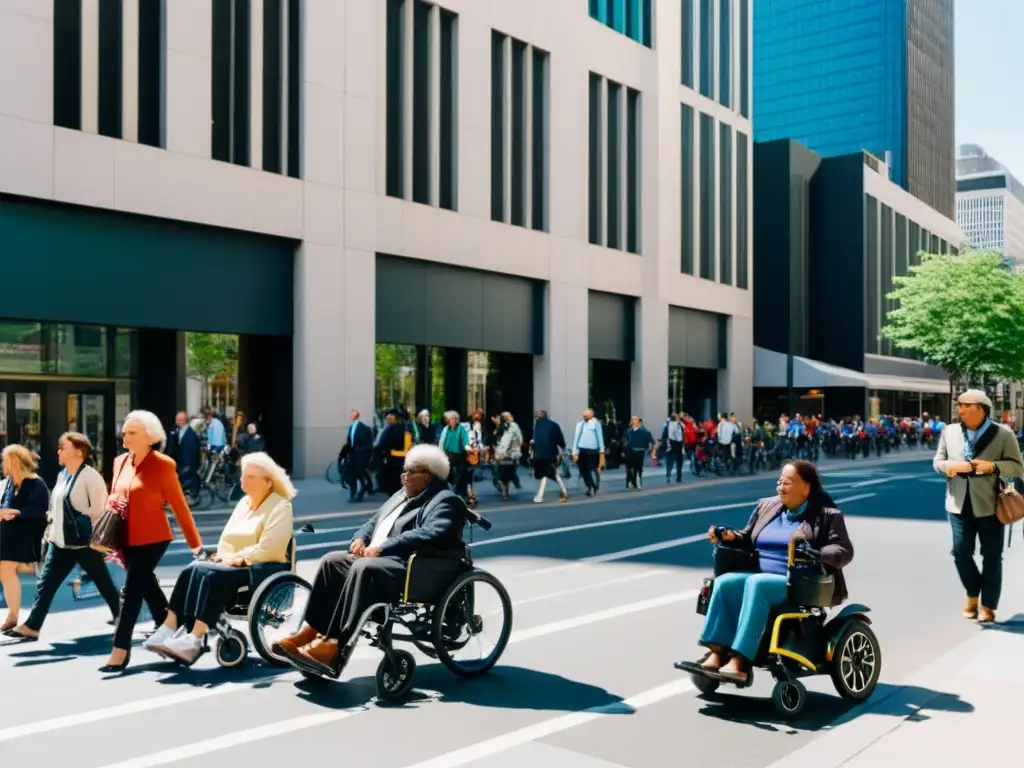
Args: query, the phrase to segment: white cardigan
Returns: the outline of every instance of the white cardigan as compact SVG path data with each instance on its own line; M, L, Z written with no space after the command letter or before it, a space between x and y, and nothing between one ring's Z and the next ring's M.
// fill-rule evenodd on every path
M104 512L108 495L106 483L101 475L91 466L85 465L73 487L70 499L72 508L89 516L95 524ZM50 497L48 515L50 522L47 534L47 540L59 547L65 548L63 532L64 500L71 477L66 471L61 471Z

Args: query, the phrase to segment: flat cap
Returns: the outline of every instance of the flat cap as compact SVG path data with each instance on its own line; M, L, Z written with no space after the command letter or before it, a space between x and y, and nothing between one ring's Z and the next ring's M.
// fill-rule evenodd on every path
M969 389L962 393L956 401L960 404L974 404L986 406L991 410L993 407L992 401L983 390L973 389Z

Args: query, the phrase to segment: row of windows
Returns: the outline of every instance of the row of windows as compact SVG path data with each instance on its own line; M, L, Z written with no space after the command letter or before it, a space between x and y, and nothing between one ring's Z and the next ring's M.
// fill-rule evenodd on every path
M652 42L652 0L589 0L589 13L592 18L643 45L651 48Z
M641 104L639 92L591 72L589 79L588 200L588 238L590 243L640 254L641 250L640 229L641 150L640 146Z
M126 16L123 0L101 0L95 5L76 0L53 0L54 55L53 121L56 126L166 148L166 0L145 0L137 4L137 15ZM300 122L301 0L262 0L261 39L254 40L250 0L211 0L212 44L211 91L211 157L241 165L255 165L251 143L253 119L260 121L259 166L268 171L298 177L300 170ZM259 82L252 81L253 45L261 50ZM261 113L252 116L253 90L261 94Z
M715 160L715 122L712 116L698 112L684 103L681 107L681 228L682 232L680 268L683 273L711 280L716 280L715 254L718 253L717 278L719 282L745 289L749 287L748 246L749 227L748 152L748 135L735 130L735 156L733 128L725 123L718 123L718 158L717 171ZM735 242L733 230L733 202L735 196ZM736 270L733 275L734 249Z
M704 97L716 99L724 106L737 109L744 118L750 116L749 50L750 0L681 0L681 83L690 88L697 88ZM738 94L733 92L734 79L737 75ZM734 46L738 55L734 57Z
M492 35L491 99L491 219L543 231L547 229L548 195L548 135L550 54L495 30Z

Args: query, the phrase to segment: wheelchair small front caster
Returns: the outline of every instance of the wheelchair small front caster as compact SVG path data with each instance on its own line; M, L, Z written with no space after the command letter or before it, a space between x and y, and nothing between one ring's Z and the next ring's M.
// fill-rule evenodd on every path
M715 692L719 689L720 685L719 681L701 674L691 674L691 680L694 686L699 693L705 695L711 694Z
M799 715L806 703L807 691L803 684L796 680L780 680L775 684L772 695L773 704L777 712L786 719L794 718Z
M237 629L231 629L226 636L218 638L215 649L215 655L218 665L224 668L232 668L241 665L245 660L248 654L248 642L246 636Z
M403 698L411 688L416 665L415 658L406 650L393 650L393 657L398 669L393 668L391 660L385 655L378 666L375 678L377 694L381 700L394 701Z

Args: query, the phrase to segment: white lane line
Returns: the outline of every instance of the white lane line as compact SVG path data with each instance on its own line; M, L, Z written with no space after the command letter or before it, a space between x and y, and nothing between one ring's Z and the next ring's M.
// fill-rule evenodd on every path
M630 582L662 575L669 575L672 571L667 568L658 568L595 583L590 583L582 587L558 591L513 601L513 605L517 608L529 604L568 596L582 592Z
M572 729L610 715L627 715L649 706L691 691L693 687L689 679L681 679L638 694L623 701L555 717L412 765L405 768L457 768L495 755L516 747L545 738L560 732Z
M102 768L151 768L202 756L212 752L231 748L336 722L367 711L367 707L363 706L288 719L182 746L107 765Z

